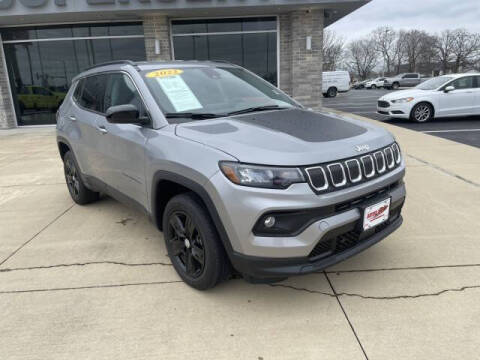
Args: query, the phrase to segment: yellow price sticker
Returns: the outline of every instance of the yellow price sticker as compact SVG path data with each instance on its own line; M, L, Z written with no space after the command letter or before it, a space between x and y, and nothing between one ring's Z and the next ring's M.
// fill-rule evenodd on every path
M174 76L179 75L183 73L183 70L179 69L160 69L162 70L158 70L151 72L146 75L147 78L160 78Z

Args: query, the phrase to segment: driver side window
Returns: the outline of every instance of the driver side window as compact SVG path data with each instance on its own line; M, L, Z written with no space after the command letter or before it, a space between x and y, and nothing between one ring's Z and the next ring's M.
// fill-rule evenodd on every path
M131 104L136 106L139 112L139 116L143 117L147 116L146 109L140 96L135 86L130 78L126 74L121 73L108 74L107 88L105 92L104 105L104 111L113 106Z
M471 77L465 77L457 79L450 83L449 86L455 86L453 87L457 90L462 89L468 89L473 88L473 77L469 76Z

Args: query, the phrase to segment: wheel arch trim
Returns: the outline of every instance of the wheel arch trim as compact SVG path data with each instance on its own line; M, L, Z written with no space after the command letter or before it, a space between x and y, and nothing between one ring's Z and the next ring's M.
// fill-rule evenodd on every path
M232 259L233 249L226 231L212 198L201 184L191 179L173 172L163 170L159 170L154 173L152 181L150 196L151 206L151 219L158 228L157 203L156 199L158 186L161 181L168 181L179 184L195 193L203 202L211 218L218 233L225 250L230 259Z

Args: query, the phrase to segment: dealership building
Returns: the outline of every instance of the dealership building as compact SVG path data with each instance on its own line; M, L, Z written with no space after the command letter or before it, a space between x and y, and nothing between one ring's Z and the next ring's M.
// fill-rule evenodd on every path
M103 62L127 59L136 61L155 60L221 60L244 66L280 88L306 106L315 108L321 106L322 36L324 28L368 2L370 0L0 0L0 129L55 124L55 114L75 76L84 69Z

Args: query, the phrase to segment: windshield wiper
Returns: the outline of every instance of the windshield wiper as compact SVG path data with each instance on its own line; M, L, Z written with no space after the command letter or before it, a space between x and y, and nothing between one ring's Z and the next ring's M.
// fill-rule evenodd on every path
M178 113L167 113L163 115L167 118L181 118L202 119L208 119L220 117L224 116L223 114L205 113L200 113L184 112L180 112Z
M289 107L282 107L278 105L266 105L264 106L260 106L252 107L232 112L231 112L226 115L236 115L243 114L260 111L276 110L280 110L289 109Z

